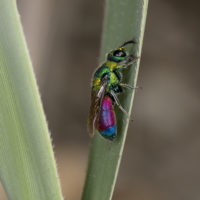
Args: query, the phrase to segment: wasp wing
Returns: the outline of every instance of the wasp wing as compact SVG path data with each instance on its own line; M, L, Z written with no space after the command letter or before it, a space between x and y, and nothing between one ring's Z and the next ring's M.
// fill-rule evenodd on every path
M99 128L98 127L98 120L100 111L101 103L105 94L106 89L108 81L108 80L106 77L102 82L102 83L99 90L95 91L92 90L91 95L91 103L89 112L88 123L88 130L90 135L93 136L94 134L95 129Z

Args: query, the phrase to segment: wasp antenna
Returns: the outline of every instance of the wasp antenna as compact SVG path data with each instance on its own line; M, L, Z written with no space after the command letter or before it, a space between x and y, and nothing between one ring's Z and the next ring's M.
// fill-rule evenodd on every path
M129 44L136 44L138 43L134 40L130 40L125 42L119 47L123 47Z

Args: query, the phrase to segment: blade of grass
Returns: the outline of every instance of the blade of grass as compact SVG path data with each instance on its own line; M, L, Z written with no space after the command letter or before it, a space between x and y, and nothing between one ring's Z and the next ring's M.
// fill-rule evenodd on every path
M0 0L0 178L7 194L9 200L51 200L49 199L59 200L63 199L62 196L53 153L50 137L46 121L40 99L28 52L24 39L24 37L15 0Z
M82 197L82 200L111 200L118 172L121 159L128 126L128 120L124 114L118 109L116 109L118 135L117 139L111 143L102 138L99 134L96 134L92 140L87 173L85 184ZM125 41L133 39L137 41L137 44L131 48L129 47L130 52L137 56L141 55L142 44L146 19L148 0L122 0L124 1L106 0L106 6L104 24L100 61L105 60L105 54L120 45ZM123 82L130 84L128 85L136 86L139 67L139 61L128 69L124 70L124 78ZM122 105L130 114L134 95L134 91L132 92L125 92L119 97Z

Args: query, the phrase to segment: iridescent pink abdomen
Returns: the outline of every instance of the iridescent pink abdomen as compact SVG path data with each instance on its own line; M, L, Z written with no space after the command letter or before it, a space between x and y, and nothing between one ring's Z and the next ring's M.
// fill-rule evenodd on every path
M103 99L101 105L98 124L98 129L101 135L106 138L112 140L116 137L116 128L115 115L113 107L111 98L110 97L106 95Z

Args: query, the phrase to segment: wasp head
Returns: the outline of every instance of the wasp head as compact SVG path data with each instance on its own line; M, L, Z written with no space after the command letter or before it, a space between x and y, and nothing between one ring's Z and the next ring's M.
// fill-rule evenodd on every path
M119 62L125 60L128 54L124 48L121 47L117 49L112 51L108 54L107 59L110 61Z

